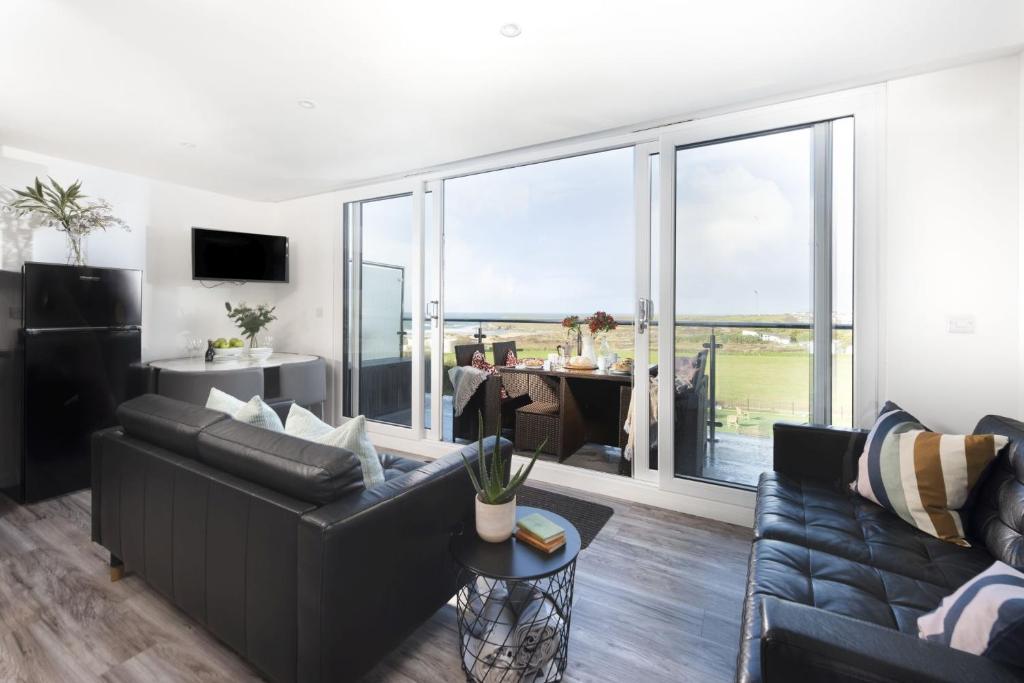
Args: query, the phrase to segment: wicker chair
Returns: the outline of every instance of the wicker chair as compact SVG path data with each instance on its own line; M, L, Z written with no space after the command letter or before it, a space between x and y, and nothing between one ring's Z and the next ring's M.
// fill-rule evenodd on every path
M501 398L502 379L501 374L490 375L478 388L463 410L461 414L453 417L453 438L469 441L478 439L479 423L479 413L484 416L484 435L495 434L500 426L514 424L515 409L529 402L528 396ZM456 363L460 366L468 366L472 364L473 355L477 352L484 353L483 344L455 345Z
M522 373L508 373L501 376L503 385L509 398L519 398L529 393L530 376ZM494 365L498 367L504 367L508 353L517 354L516 342L511 340L506 342L493 342L492 347ZM503 414L503 424L511 427L514 423L514 409L509 417ZM512 418L506 421L506 417Z
M558 446L561 442L561 428L558 405L551 403L531 403L518 409L516 415L514 444L517 451L534 451L540 448L542 452L561 457Z
M673 427L675 447L673 462L676 475L691 476L702 476L704 459L707 453L708 393L708 378L707 373L708 353L707 349L699 351L692 362L696 369L690 386L675 390L674 401L675 423ZM649 467L656 470L659 465L658 430L656 422L650 425L650 442ZM621 458L619 473L628 474L632 469L632 463ZM628 410L628 391L623 387L620 406ZM653 365L650 370L650 377L658 377L658 365ZM620 435L620 446L624 449L626 436L624 432Z

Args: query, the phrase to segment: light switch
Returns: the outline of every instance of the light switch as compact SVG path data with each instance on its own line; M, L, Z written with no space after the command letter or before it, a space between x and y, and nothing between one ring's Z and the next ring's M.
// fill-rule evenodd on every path
M319 319L323 318L324 314L324 308L321 306L319 306L315 308L315 317Z
M952 334L975 334L975 317L972 315L952 315L948 317L948 332Z

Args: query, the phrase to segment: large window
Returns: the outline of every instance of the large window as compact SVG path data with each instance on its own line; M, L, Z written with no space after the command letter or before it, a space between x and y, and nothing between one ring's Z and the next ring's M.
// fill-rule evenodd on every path
M852 392L852 118L782 131L679 147L676 151L675 248L674 471L675 475L752 486L762 471L771 469L773 425L777 422L850 422Z
M517 439L521 408L536 403L530 430L547 438L543 458L610 474L640 477L677 490L695 486L685 478L748 488L771 466L773 426L778 422L853 424L854 120L850 117L728 136L734 125L707 127L726 134L701 136L699 127L660 135L661 140L484 172L396 184L402 193L345 204L345 415L363 414L376 423L407 428L391 434L466 442L478 437L478 414L484 414L489 430ZM620 323L592 357L635 359L645 364L621 375L517 377L501 371L501 394L458 405L453 382L475 373L457 370L479 349L488 363L503 366L511 349L520 362L587 354L587 336L568 332L561 322L571 315L583 320L602 310ZM559 372L560 362L543 371Z

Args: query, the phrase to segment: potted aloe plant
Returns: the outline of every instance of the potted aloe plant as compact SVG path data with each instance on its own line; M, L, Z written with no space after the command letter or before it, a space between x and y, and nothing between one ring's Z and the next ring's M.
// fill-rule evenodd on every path
M516 495L519 488L527 479L544 443L537 449L528 465L519 467L515 474L509 477L511 461L511 455L504 458L497 438L490 458L485 457L483 441L484 420L481 412L479 416L479 450L478 474L463 454L464 464L476 492L475 505L476 531L482 540L494 543L504 542L510 538L514 530L516 521ZM496 435L500 438L500 424Z

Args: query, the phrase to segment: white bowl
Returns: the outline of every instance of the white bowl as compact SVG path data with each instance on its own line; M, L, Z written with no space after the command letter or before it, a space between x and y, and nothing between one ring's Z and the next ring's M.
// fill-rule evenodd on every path
M247 354L246 354L250 359L257 360L265 360L273 353L273 349L270 347L257 347L248 349Z
M241 356L242 352L245 350L244 347L230 347L228 348L214 348L214 358L222 360L235 359Z

